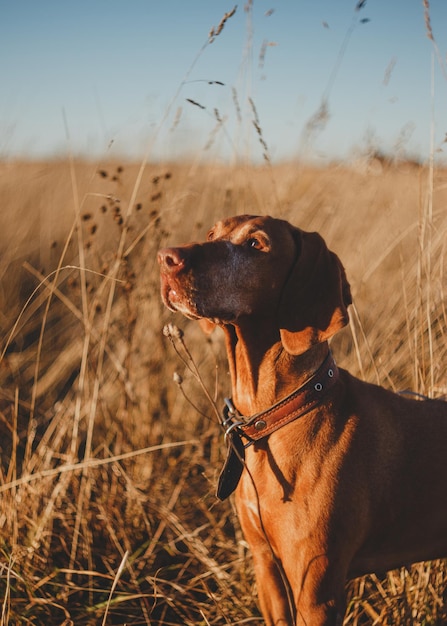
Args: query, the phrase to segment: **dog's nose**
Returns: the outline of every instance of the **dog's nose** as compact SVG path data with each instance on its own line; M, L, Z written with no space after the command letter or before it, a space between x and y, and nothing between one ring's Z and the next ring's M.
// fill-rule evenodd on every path
M158 261L162 270L168 273L174 273L178 272L185 267L186 260L186 256L181 248L164 248L159 251L158 256Z

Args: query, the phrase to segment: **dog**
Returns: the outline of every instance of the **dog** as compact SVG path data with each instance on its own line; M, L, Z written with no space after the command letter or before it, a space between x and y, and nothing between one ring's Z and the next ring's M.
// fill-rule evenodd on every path
M218 497L225 498L235 489L236 510L253 556L260 606L267 626L334 626L342 623L346 610L345 581L371 572L379 573L411 563L447 556L447 401L411 399L358 379L335 364L327 341L347 324L351 293L343 266L318 233L305 232L283 220L265 216L240 215L219 221L210 231L206 242L162 249L159 254L162 299L168 308L200 323L208 333L217 325L224 331L232 385L232 399L223 420L230 445L228 459L220 479Z

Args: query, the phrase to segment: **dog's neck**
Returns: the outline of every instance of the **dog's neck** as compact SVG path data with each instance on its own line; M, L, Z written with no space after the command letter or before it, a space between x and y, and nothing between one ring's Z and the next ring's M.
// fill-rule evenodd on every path
M226 339L226 343L232 386L232 397L237 410L244 415L250 415L265 410L294 391L308 380L318 368L328 354L328 346L326 342L314 346L301 355L289 355L282 345L279 332L270 318L246 319L238 320L237 325L228 325L223 327Z

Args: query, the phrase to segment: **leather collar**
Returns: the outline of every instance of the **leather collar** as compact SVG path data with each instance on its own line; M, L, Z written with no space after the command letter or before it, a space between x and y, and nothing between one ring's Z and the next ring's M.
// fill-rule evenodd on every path
M267 436L310 411L320 403L324 394L338 381L339 371L330 351L323 363L307 382L291 394L268 409L249 418L242 417L232 405L231 401L226 400L228 409L227 413L228 417L222 422L226 429L226 434L230 430L237 428L240 434L246 438L251 443Z
M321 403L327 391L335 384L339 377L339 371L330 352L325 360L308 381L294 392L268 409L249 418L242 417L235 408L231 400L225 399L226 405L223 414L222 426L225 430L225 435L228 445L228 454L223 468L220 475L217 490L217 496L221 501L228 497L237 486L244 467L245 448L306 414ZM244 444L242 438L246 439L249 443Z

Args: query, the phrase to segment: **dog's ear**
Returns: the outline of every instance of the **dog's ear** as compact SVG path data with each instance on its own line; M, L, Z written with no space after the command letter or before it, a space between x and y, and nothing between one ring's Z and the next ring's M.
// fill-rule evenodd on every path
M319 233L309 233L293 228L293 234L296 241L298 253L297 258L283 290L279 308L279 325L282 343L287 352L296 355L307 351L312 345L325 341L346 325L349 321L347 308L352 301L350 289L343 266L337 256L329 250Z
M210 335L214 330L216 326L211 320L204 318L202 318L198 320L198 322L202 330L206 335Z

